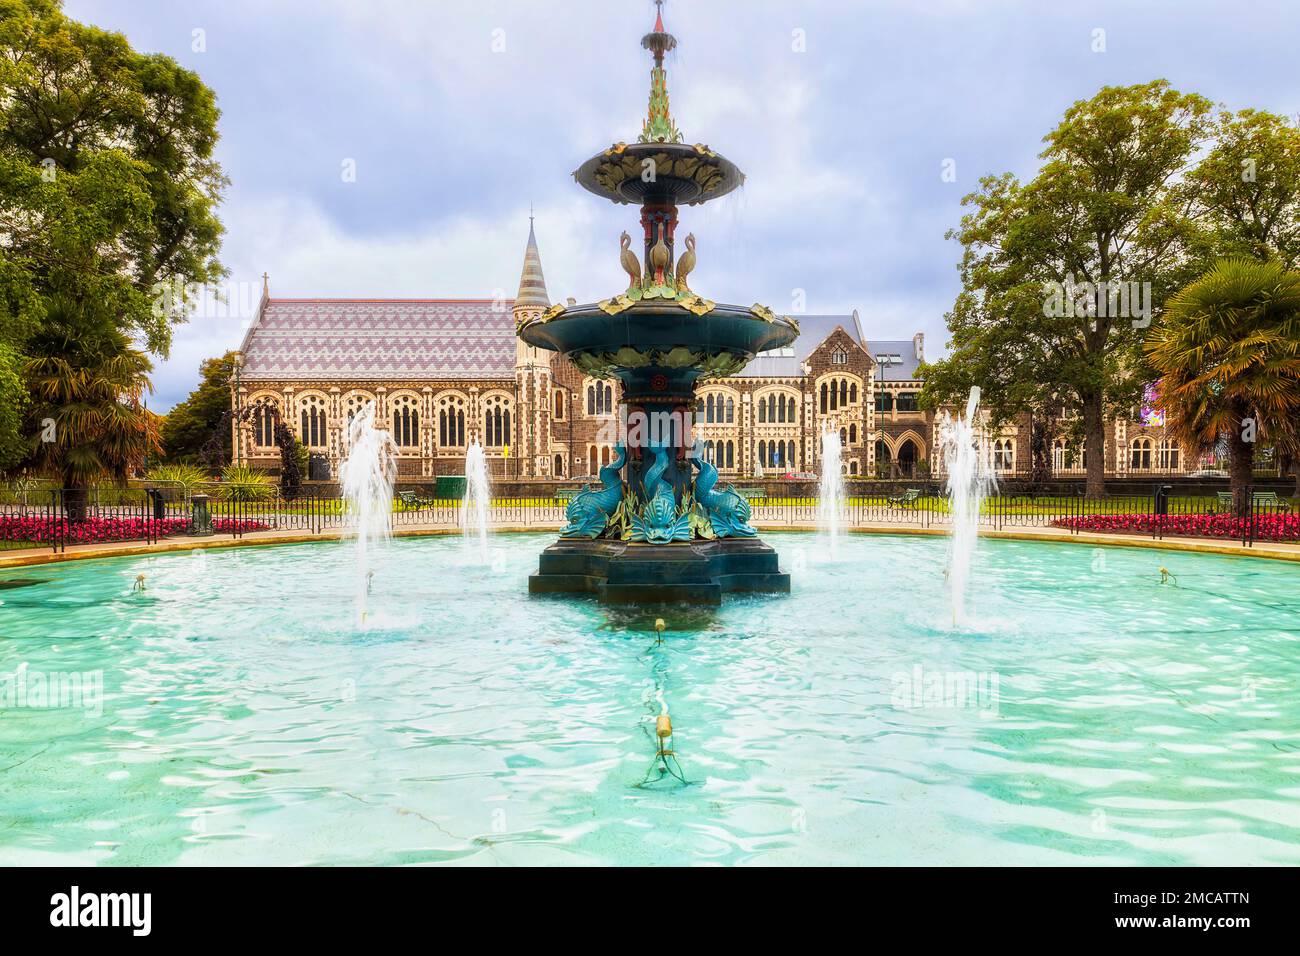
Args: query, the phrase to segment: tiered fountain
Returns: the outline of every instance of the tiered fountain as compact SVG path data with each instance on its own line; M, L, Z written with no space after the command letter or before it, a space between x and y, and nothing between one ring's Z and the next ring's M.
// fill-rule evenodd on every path
M557 305L517 329L525 343L564 354L587 374L621 382L620 420L623 424L614 461L600 470L600 488L586 488L571 500L560 541L543 552L538 573L530 577L530 592L592 592L611 604L676 601L716 604L727 591L786 592L790 576L779 570L776 551L756 539L747 501L732 488L719 488L717 470L697 453L690 431L698 382L737 373L759 352L790 345L798 335L797 322L758 304L746 307L714 303L693 291L687 281L696 264L694 235L685 237L686 253L674 256L678 204L698 205L730 193L745 179L736 166L703 144L686 145L670 114L663 57L677 42L664 28L661 11L653 30L641 42L653 55L649 114L637 143L617 143L585 162L573 176L588 191L619 204L640 203L644 259L631 252L631 237L623 232L621 263L630 280L626 289L604 301L583 305Z

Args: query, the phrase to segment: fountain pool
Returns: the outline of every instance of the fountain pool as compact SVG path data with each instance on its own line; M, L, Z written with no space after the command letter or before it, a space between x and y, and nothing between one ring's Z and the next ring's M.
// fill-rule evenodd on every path
M0 591L0 803L0 864L691 863L1300 864L1300 603L1296 567L1268 560L996 540L982 542L963 630L951 630L942 538L846 535L840 540L840 559L799 576L789 597L735 596L720 608L615 609L586 600L530 598L522 585L551 536L499 536L500 568L464 567L459 536L395 539L379 553L368 629L354 626L351 549L327 543L108 559L6 571L33 584ZM99 673L104 693L96 708L31 706L39 675ZM668 778L638 788L654 755L654 719L669 709L686 787ZM772 534L784 554L817 547L816 535ZM654 617L667 618L664 644L655 646ZM130 588L141 571L151 584L143 595ZM15 698L20 670L29 707ZM1160 585L1161 564L1178 582Z

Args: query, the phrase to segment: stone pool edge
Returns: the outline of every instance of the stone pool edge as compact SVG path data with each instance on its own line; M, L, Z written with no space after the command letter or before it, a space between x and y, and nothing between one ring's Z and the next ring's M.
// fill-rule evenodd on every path
M0 569L41 565L100 558L141 556L207 549L296 544L343 540L349 535L331 531L312 534L268 532L250 534L242 538L196 538L161 541L153 545L126 542L73 546L63 553L32 549L0 554ZM1075 534L1058 529L981 530L982 538L1115 547L1132 547L1174 552L1215 554L1226 556L1300 562L1300 545L1272 542L1257 542L1250 548L1209 539L1160 539L1086 532ZM880 525L845 529L845 533L948 537L950 532L946 529ZM459 535L459 528L408 528L393 530L394 538ZM508 526L493 529L493 533L537 534L555 530L535 527ZM759 525L762 532L816 532L812 527Z

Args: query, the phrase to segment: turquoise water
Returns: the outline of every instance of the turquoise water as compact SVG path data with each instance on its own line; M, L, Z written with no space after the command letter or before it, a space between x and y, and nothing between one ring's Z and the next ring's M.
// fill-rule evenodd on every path
M832 564L813 535L767 535L796 577L791 597L733 599L720 610L668 610L664 645L654 645L653 614L614 612L589 602L527 598L524 582L548 536L496 537L494 568L463 567L458 538L393 540L378 564L368 630L354 627L351 550L331 543L71 563L2 573L8 580L41 582L0 591L0 727L0 864L684 863L689 864L1300 864L1300 567L1254 559L1002 541L980 543L968 628L950 631L942 539L848 535ZM667 706L686 785L654 772L653 718ZM54 674L92 675L80 694L48 707L30 689ZM29 696L15 706L20 671ZM1177 580L1159 584L1162 564Z

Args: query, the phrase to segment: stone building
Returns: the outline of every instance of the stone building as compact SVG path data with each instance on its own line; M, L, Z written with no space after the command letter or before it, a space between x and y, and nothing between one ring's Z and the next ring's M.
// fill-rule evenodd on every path
M587 376L562 356L527 346L514 335L519 322L538 317L551 305L531 222L518 294L510 299L272 299L266 282L257 312L241 346L241 362L232 389L234 441L236 462L277 471L280 463L272 428L279 414L333 476L346 453L348 423L364 404L372 401L398 446L398 480L412 482L463 472L466 448L481 442L495 477L566 479L593 475L612 459L618 437L619 383ZM901 341L868 340L857 312L846 315L798 315L801 333L792 347L759 355L737 375L704 383L699 387L695 431L724 478L818 473L821 435L834 430L841 436L843 472L850 476L915 477L942 473L934 414L918 409L919 364L925 360L923 334ZM1106 472L1116 476L1183 473L1199 464L1157 425L1141 425L1134 420L1112 422ZM1027 419L990 433L995 466L1006 475L1029 471L1029 427ZM1058 438L1053 471L1061 477L1082 477L1083 459Z

